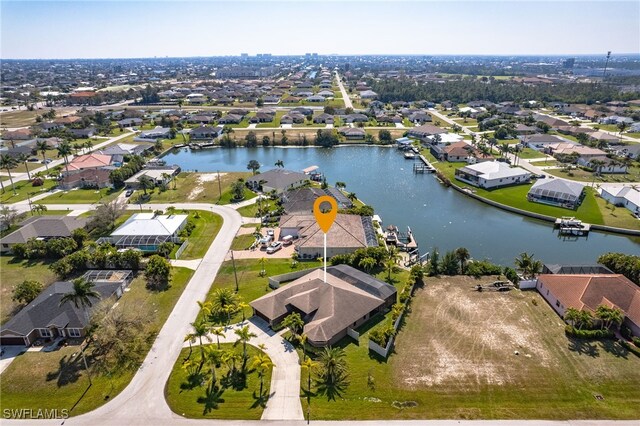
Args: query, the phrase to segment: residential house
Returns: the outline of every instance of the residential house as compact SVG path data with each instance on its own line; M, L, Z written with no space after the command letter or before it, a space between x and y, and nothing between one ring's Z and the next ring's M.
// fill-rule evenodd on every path
M640 190L631 186L617 187L615 186L611 187L603 185L600 194L602 198L617 206L626 208L637 216L640 216Z
M90 297L91 307L80 305L76 306L73 302L61 303L64 296L73 292L74 283L66 281L53 283L40 293L35 299L22 309L12 318L0 327L0 345L10 345L29 346L35 343L46 343L58 338L81 339L85 337L90 323L91 312L98 306L99 302L107 300L114 302L122 295L132 279L131 271L90 271L83 277L94 284L93 290L99 294L100 298Z
M425 123L432 122L432 117L430 114L423 112L417 111L419 112L414 112L409 115L408 118L412 123L417 124L421 124Z
M427 141L427 137L439 134L441 135L449 132L439 127L428 124L425 124L420 126L409 129L407 136L419 139L423 141Z
M307 338L308 343L317 347L322 347L335 344L347 335L348 329L355 329L380 312L388 310L396 301L396 288L374 277L347 265L329 266L326 271L326 282L324 271L317 269L272 292L257 299L250 303L255 315L265 320L272 326L279 324L289 313L298 312L305 323L302 331Z
M343 136L348 140L364 140L366 134L365 130L361 128L351 127L343 127L338 130L339 134Z
M27 219L20 224L20 228L4 237L0 238L0 252L9 252L14 244L24 243L33 238L46 241L50 239L70 237L75 229L82 228L87 224L88 218L84 217L56 216L53 215L49 216L34 216Z
M550 144L545 148L545 152L554 156L555 157L559 156L577 154L580 159L580 157L588 161L594 158L606 156L605 152L599 149L572 143L561 143L559 144Z
M349 114L343 117L344 121L347 123L365 123L369 121L369 117L364 114L356 113L352 113L354 114Z
M615 145L620 143L620 138L616 136L606 132L600 131L594 131L589 134L589 139L593 141L601 141L606 143L610 145Z
M59 180L58 185L60 189L67 190L75 188L93 188L98 189L111 187L113 186L110 180L110 176L111 170L107 169L85 169L78 172L66 174Z
M144 252L155 252L160 244L167 242L171 242L176 243L180 242L179 233L186 226L188 218L187 214L157 215L154 213L135 213L119 227L108 237L98 239L97 243L107 242L119 249L138 249Z
M562 318L570 307L581 311L587 311L594 315L599 305L604 305L610 308L617 308L621 310L624 316L623 325L627 326L635 336L640 336L640 288L621 274L543 274L538 276L536 289L555 311Z
M221 124L238 124L242 121L243 117L239 115L229 113L225 116L219 119L218 123Z
M351 253L360 248L373 247L379 246L371 218L357 215L337 214L334 223L326 235L327 247L327 257L330 258L336 255ZM295 249L301 259L316 259L323 256L324 242L324 234L312 213L281 216L280 222L280 237L290 235L295 238Z
M515 127L515 131L517 135L529 135L537 133L537 128L518 123Z
M302 173L283 169L274 169L252 176L246 180L248 186L254 190L262 190L262 192L267 193L274 191L279 194L285 191L303 186L309 183L309 176Z
M519 167L510 167L506 162L490 161L469 165L455 170L455 178L459 180L480 188L490 189L530 182L531 173Z
M317 93L317 96L320 96L324 98L333 98L334 96L334 92L330 90L322 90Z
M585 195L585 185L577 182L555 178L553 179L540 179L534 183L528 192L527 197L529 201L552 205L570 209L576 209L581 203Z
M313 95L305 98L305 101L309 102L313 102L315 103L320 102L324 102L325 101L325 97L317 95Z
M148 140L169 139L171 136L171 128L165 128L158 126L153 129L140 132L137 139Z
M628 168L625 164L605 156L597 156L588 158L580 157L577 162L578 164L589 168L595 171L597 167L597 173L611 174L615 174L626 173ZM603 163L602 164L594 163L595 161Z
M15 140L30 140L33 136L32 130L24 128L26 129L19 129L12 131L7 131L2 134L2 139L10 141Z
M190 140L200 140L204 139L207 140L214 139L218 137L222 134L223 128L220 126L213 127L204 125L205 126L200 126L191 130L190 135Z
M137 118L133 117L135 118L127 118L117 121L118 126L123 128L126 127L133 127L140 126L143 124L143 120L141 118Z
M546 134L532 134L528 135L520 136L519 138L525 146L538 150L544 150L548 145L552 144L567 143L571 143L571 141L565 138L559 136Z
M363 99L376 99L378 96L379 95L375 92L371 90L365 90L360 93L360 97Z
M317 124L333 124L334 122L334 118L331 114L323 113L318 115L313 118L313 122Z
M112 156L103 154L93 153L78 156L72 159L67 166L63 168L65 175L68 168L68 174L70 174L84 170L93 169L101 169L110 167L112 163Z
M314 202L318 197L327 195L335 197L339 209L350 209L354 204L340 191L335 188L330 187L326 189L314 188L308 188L299 188L283 192L281 196L282 205L286 214L297 214L304 213L309 214L313 213Z
M173 166L156 166L143 169L129 178L124 182L127 188L135 189L140 188L140 184L139 179L143 176L150 178L154 183L157 186L165 185L175 178L179 174L181 170L179 166L175 165Z
M74 137L84 139L93 137L96 133L96 129L93 127L87 127L89 128L75 129L68 129L68 130Z

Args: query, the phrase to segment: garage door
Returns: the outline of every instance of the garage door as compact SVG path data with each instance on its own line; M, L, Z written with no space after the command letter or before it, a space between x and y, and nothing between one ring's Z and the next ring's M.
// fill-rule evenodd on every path
M25 344L24 339L21 337L0 337L0 345L19 345L24 346Z

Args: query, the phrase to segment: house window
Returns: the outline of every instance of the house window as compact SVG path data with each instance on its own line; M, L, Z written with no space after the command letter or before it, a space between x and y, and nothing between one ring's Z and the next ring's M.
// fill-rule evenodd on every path
M549 290L547 290L546 294L549 295Z
M80 330L75 328L70 328L66 330L69 337L80 337L81 335Z
M44 328L43 329L39 329L40 336L43 337L52 337L52 333L51 330Z
M556 306L559 307L560 307L560 302L558 301L556 301Z

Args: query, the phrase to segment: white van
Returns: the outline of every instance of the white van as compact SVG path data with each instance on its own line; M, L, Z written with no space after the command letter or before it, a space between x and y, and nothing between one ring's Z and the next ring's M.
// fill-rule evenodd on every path
M262 247L266 247L270 244L273 239L273 237L267 235L262 238L261 238L259 242Z
M292 235L287 235L283 237L281 241L284 246L288 246L288 245L292 244L293 240L294 239Z

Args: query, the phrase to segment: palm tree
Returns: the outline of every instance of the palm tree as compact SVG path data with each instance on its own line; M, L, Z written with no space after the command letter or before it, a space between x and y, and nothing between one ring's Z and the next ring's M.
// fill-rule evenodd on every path
M209 335L210 328L209 323L201 319L191 324L194 330L186 336L185 340L189 339L191 342L195 342L196 339L198 339L200 348L201 358L200 369L205 360L204 349L202 338L206 338L211 343L211 338Z
M343 349L339 348L326 347L321 353L318 359L321 367L321 372L319 376L319 391L326 394L328 399L335 400L335 397L340 395L344 389L348 386L348 374L346 361L345 359L346 355Z
M335 185L336 189L341 190L345 188L346 188L346 183L341 181L337 181Z
M15 158L7 154L0 155L0 169L6 169L9 177L14 195L16 195L16 192L11 173L11 169L16 168L17 162ZM2 187L3 191L4 193L4 187Z
M89 140L86 140L82 145L85 151L85 153L90 152L93 146L93 141Z
M245 315L245 308L249 308L250 306L250 305L244 302L239 302L237 306L237 307L242 313L242 321L244 322L246 318Z
M263 257L258 260L258 261L261 267L261 269L259 273L260 276L264 276L266 274L266 270L265 268L268 261L266 257Z
M260 385L259 396L262 397L263 391L263 381L264 377L271 369L274 365L269 357L265 354L260 354L253 357L252 368L256 368L260 381Z
M312 391L311 388L311 378L313 370L318 367L318 363L314 361L309 357L304 360L302 364L307 370L308 376L307 399L307 408L308 410L307 415L307 419L309 422L310 412L310 403Z
M627 123L623 121L617 124L617 127L619 130L620 137L624 131L628 127L628 123Z
M352 201L353 201L357 200L357 196L354 192L350 192L347 194L347 198Z
M602 168L605 164L605 162L601 160L595 159L594 159L590 161L590 165L591 165L594 171L594 179L595 181L595 176L600 176L601 174Z
M205 359L209 362L212 377L211 382L214 387L217 382L216 366L221 362L221 351L211 346L207 346L205 349L204 354Z
M138 182L140 186L143 189L145 197L147 195L147 189L152 189L155 185L155 181L154 183L153 179L148 176L144 175L143 175L138 178Z
M571 325L575 327L575 325L579 322L580 318L580 311L575 308L568 308L565 312L564 316L564 320L571 323Z
M277 160L274 165L277 167L282 168L284 168L284 162L281 160Z
M68 156L73 154L73 149L69 142L65 140L63 143L59 144L57 148L59 158L61 155L64 159L66 172L69 173L68 168L68 162L69 164L68 157Z
M524 278L527 278L533 259L533 255L529 255L529 254L523 251L515 260L515 264L517 268L522 272Z
M23 153L21 153L16 157L16 161L24 164L28 176L28 180L31 181L30 170L29 172L28 163L29 156Z
M230 323L231 319L231 314L237 310L237 306L239 302L237 294L230 289L218 289L214 292L212 302L212 311L218 315L226 314L228 323Z
M95 284L83 278L78 278L73 281L73 289L71 292L64 294L60 300L59 305L60 306L64 305L65 303L72 302L77 309L82 308L85 314L86 320L89 321L87 308L93 306L92 298L95 299L101 299L101 294L94 290Z
M293 334L297 337L299 333L304 326L304 322L301 317L299 313L294 312L285 317L282 322L282 326L289 328Z
M38 140L36 143L36 150L40 152L42 154L43 160L44 163L47 171L48 171L48 165L46 156L46 152L49 148L49 147L46 140Z
M230 372L235 372L236 370L236 362L240 359L241 355L232 350L226 350L228 351L223 351L221 358L222 362L224 362L229 368Z
M385 263L385 267L388 273L388 281L391 282L391 274L394 270L396 268L396 264L400 257L396 248L394 247L390 247L387 253Z
M470 256L469 250L464 247L461 247L456 249L454 253L456 257L460 263L460 271L464 276L466 263L469 260Z
M359 261L358 266L362 268L368 273L375 267L377 263L376 259L368 256L363 258Z
M246 362L247 358L246 344L253 338L258 336L256 334L250 331L249 326L245 326L234 331L234 332L238 337L236 344L240 342L243 344L243 369Z
M219 338L225 336L224 329L220 327L214 327L210 329L210 332L211 334L216 336L217 344L217 348L220 349L220 342Z

